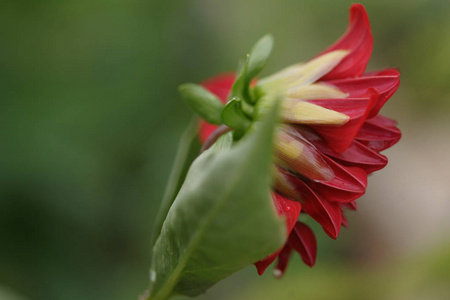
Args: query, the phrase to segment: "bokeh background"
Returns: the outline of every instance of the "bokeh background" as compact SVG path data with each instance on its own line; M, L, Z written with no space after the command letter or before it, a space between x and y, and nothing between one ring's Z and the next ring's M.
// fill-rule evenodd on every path
M269 31L276 37L275 50L264 74L269 74L289 64L308 60L338 38L346 29L350 1L320 0L200 0L194 1L106 0L5 0L0 3L0 140L0 299L74 299L95 300L135 299L147 287L151 228L174 158L179 138L192 114L177 95L177 85L187 82L198 82L219 72L231 71L256 40ZM404 137L397 146L385 152L391 160L387 167L370 178L367 194L359 201L359 212L349 215L350 229L344 229L337 241L330 240L318 229L319 249L317 265L311 270L296 257L283 280L274 280L269 271L261 279L251 266L218 284L198 299L450 299L450 91L450 2L446 0L362 0L369 13L375 42L369 69L397 66L402 72L401 88L382 111L398 121Z

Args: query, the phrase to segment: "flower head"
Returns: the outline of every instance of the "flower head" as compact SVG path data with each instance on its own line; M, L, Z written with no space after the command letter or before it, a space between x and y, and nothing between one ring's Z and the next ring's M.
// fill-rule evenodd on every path
M275 142L275 157L273 167L273 178L272 199L278 214L285 218L287 237L284 247L262 260L255 263L260 275L268 266L278 258L275 270L276 277L282 276L293 251L298 252L306 265L314 266L317 247L314 232L305 224L298 221L300 214L307 214L320 224L327 235L336 240L342 226L348 226L344 211L357 209L355 200L365 193L368 174L381 169L387 164L387 158L379 152L392 146L402 137L394 121L379 114L381 108L399 87L399 72L395 69L387 69L368 73L364 72L372 51L373 40L367 14L362 4L355 4L350 7L350 23L347 32L332 46L308 62L291 66L273 75L247 84L251 87L239 94L247 103L237 102L235 96L240 77L233 74L220 75L203 82L203 86L228 106L232 102L242 108L240 119L246 122L224 122L228 125L245 124L231 127L239 139L241 128L264 113L265 107L270 106L273 99L281 97L281 117L283 122L277 131ZM215 125L201 120L199 136L203 143L222 130Z

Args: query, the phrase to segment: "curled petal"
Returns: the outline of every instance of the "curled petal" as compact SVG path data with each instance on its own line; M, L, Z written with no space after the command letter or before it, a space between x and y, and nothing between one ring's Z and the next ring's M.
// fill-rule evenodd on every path
M373 89L369 89L367 94L365 97L357 98L333 99L319 100L311 100L309 101L325 108L334 110L345 114L350 117L349 121L345 124L341 126L311 125L311 127L323 137L327 142L329 147L339 153L344 152L351 144L356 135L363 124L378 98L378 93Z
M366 121L362 126L358 132L355 138L360 142L370 148L378 152L389 148L395 144L399 141L401 137L401 133L399 129L395 126L396 122L393 120L388 118L381 115L377 115L377 116Z
M360 97L367 93L368 88L374 88L379 94L379 98L369 114L368 119L376 116L382 107L391 96L395 93L399 86L400 82L400 73L395 69L385 69L387 70L378 71L364 74L362 77L341 79L325 82L336 87L343 92L349 94L349 97Z
M318 134L308 127L302 126L290 126L296 130L318 149L321 152L331 157L336 161L347 167L357 167L363 169L367 174L381 169L386 166L388 161L386 157L359 142L354 140L348 148L343 153L339 153L329 148L325 140L321 138Z
M338 153L330 149L324 149L325 151L320 150L346 166L352 166L360 168L364 170L368 174L376 171L381 169L385 167L388 161L386 156L380 154L366 146L357 141L353 141L351 145L342 153Z
M331 180L334 176L332 171L315 147L301 139L291 134L288 127L284 127L279 130L276 137L275 152L276 157L280 162L281 164L286 166L290 169L312 180Z
M294 229L289 237L289 242L288 240L289 245L297 251L300 255L304 263L310 267L314 266L316 258L317 252L317 244L315 236L313 232L307 225L298 221L294 228Z
M328 201L324 198L316 191L312 189L303 181L291 175L292 176L287 175L291 181L296 187L298 192L300 193L302 205L302 210L308 214L322 226L324 230L331 238L336 239L339 234L341 223L341 210L338 202L334 202Z
M333 70L321 78L321 80L331 80L335 79L359 76L363 74L372 52L373 40L367 13L361 4L353 4L350 9L350 14L349 27L346 33L333 45L322 53L322 55L331 51L340 50L349 50L350 52Z
M300 202L291 200L284 197L276 193L271 193L273 202L277 211L278 215L283 216L285 219L287 234L288 237L294 227L300 214L301 208ZM276 258L282 250L281 248L262 260L255 263L257 270L259 275L262 275L267 268Z
M332 168L335 175L334 179L330 181L314 182L309 183L309 186L320 194L321 198L328 201L344 203L350 202L362 196L365 192L367 185L367 174L362 169L355 167L347 167L343 166L326 156L324 158L328 165Z

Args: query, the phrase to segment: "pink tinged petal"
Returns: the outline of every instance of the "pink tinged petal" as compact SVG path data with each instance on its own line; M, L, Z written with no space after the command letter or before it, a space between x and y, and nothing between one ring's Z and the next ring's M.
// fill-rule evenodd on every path
M300 222L297 222L289 238L288 242L300 255L304 263L310 267L314 266L317 254L317 242L314 234L312 230L306 225Z
M351 77L356 77L362 75L371 56L373 41L368 16L364 8L361 4L353 4L350 9L350 18L348 30L336 43L322 53L321 55L336 50L349 50L350 52L333 70L321 78L321 80L330 80Z
M309 128L302 126L297 126L292 128L294 128L320 151L325 154L331 157L336 161L347 167L357 167L363 169L367 174L381 169L385 167L388 161L386 157L357 141L353 141L349 147L343 152L339 153L329 148L325 140L320 137L319 135Z
M324 230L331 238L336 239L339 234L341 222L341 210L338 202L327 201L323 196L318 193L321 191L316 191L312 189L303 181L293 176L289 176L290 180L296 187L298 192L300 193L302 205L302 210L308 214L322 226Z
M298 219L302 207L300 202L291 200L284 197L276 193L271 193L272 199L275 206L277 212L279 216L283 216L285 219L285 223L288 237L294 227ZM276 258L282 250L281 248L262 260L255 263L257 270L259 275L262 275L267 268Z
M373 89L369 89L365 97L357 98L334 99L318 100L311 100L309 101L320 106L343 113L349 116L350 120L345 124L341 126L311 125L311 127L323 137L327 142L328 146L338 153L342 153L349 147L377 100L379 94Z
M350 97L360 97L367 93L368 88L374 88L379 94L379 98L369 114L368 118L376 116L382 107L391 96L395 93L399 86L400 82L400 73L395 69L387 69L381 71L373 72L364 74L362 77L336 80L325 82L336 87L344 93L348 93Z
M328 201L344 203L350 202L362 196L365 192L367 185L367 175L365 171L356 167L347 167L343 166L326 156L323 157L332 168L335 174L334 179L330 181L318 182L312 182L308 185L314 190L319 191L322 198Z
M274 270L274 276L277 278L281 278L284 274L287 268L288 263L291 257L292 251L293 250L292 246L288 243L286 243L286 244L283 248L278 256L277 262L276 266Z
M275 145L275 152L276 158L280 161L281 165L284 165L291 170L296 172L312 180L331 180L334 176L332 171L315 147L305 141L293 131L291 131L289 127L285 126L278 130Z
M391 147L399 141L401 137L401 133L399 129L395 126L396 122L393 120L388 118L381 115L377 115L377 116L366 121L360 129L355 137L359 142L376 151L381 151Z

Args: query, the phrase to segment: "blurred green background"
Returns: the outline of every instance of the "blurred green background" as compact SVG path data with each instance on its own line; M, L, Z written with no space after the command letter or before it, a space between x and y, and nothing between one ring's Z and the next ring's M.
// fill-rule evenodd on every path
M0 299L109 299L134 299L147 287L151 228L172 164L179 138L192 114L176 93L180 83L200 81L217 73L235 70L238 61L259 37L270 31L276 39L275 51L264 74L269 74L285 66L312 58L345 32L351 1L279 0L200 0L196 1L106 0L5 0L0 3L0 86L1 90L0 129ZM284 279L278 282L269 273L259 278L252 267L235 274L206 293L200 299L450 299L450 225L448 219L450 208L450 140L450 2L446 0L362 1L369 13L375 42L369 69L397 66L402 72L402 84L399 91L386 106L384 113L399 120L404 135L400 144L387 152L391 161L387 168L370 177L368 193L359 201L360 212L350 215L350 228L342 231L338 241L330 241L316 226L319 243L318 263L312 270L301 264L296 256Z

